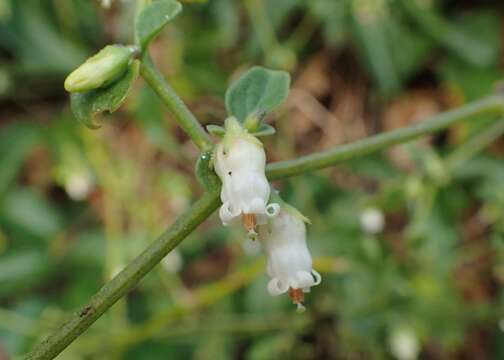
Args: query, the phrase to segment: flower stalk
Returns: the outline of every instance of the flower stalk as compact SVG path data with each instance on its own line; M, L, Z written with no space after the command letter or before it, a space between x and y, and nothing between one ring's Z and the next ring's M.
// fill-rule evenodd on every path
M178 123L201 151L209 150L213 147L213 143L209 136L195 117L154 65L149 55L145 53L140 69L140 73L144 79L155 92L166 106L175 119Z
M414 125L392 131L382 133L354 142L331 148L327 150L290 160L271 163L267 165L267 175L270 180L275 180L290 176L293 176L331 166L337 163L353 158L367 155L390 147L399 144L414 140L423 136L432 134L441 131L458 123L480 115L493 115L502 116L504 113L504 94L498 93L468 104L462 107L439 114Z

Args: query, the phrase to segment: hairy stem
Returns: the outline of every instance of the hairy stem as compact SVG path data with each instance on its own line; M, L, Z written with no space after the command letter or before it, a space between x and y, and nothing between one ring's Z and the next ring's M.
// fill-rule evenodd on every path
M157 264L216 209L219 204L219 194L217 190L207 193L199 200L184 214L163 234L114 278L100 289L91 299L88 304L70 318L67 323L57 330L33 350L25 359L53 359L90 326L107 310L130 290Z
M332 148L325 151L319 152L291 160L270 163L267 168L268 179L273 180L296 175L330 166L343 161L353 158L367 155L380 150L385 149L394 145L407 142L428 134L432 134L475 116L483 114L494 114L499 115L503 113L504 109L504 95L499 94L491 96L469 104L458 109L442 113L431 118L411 126L396 130L382 133L362 140Z
M213 145L213 144L209 136L195 117L175 92L165 79L163 75L159 72L153 64L149 54L145 55L140 68L140 72L145 81L147 82L160 98L174 116L176 120L179 124L198 147L201 151L210 149Z
M31 360L52 359L62 351L119 299L135 286L162 258L173 249L217 208L219 204L219 189L211 189L184 214L162 235L120 273L103 287L93 296L88 305L72 316L70 320L35 348L26 358ZM504 103L504 95L494 95L465 106L433 117L421 123L401 129L373 136L360 141L303 157L298 159L273 163L268 166L267 174L270 179L279 179L331 166L343 161L369 154L375 151L381 150L396 144L403 143L446 128L456 123L481 114L502 114ZM157 78L157 72L152 67L147 65L147 78ZM160 86L165 82L161 77L152 82ZM207 144L206 135L200 139L199 144ZM172 101L170 95L171 87L167 97ZM161 89L158 93L164 94L165 90Z

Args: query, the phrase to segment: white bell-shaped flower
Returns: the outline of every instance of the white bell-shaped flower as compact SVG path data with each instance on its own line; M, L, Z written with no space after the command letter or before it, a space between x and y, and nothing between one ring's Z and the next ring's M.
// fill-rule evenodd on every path
M262 143L241 126L235 118L231 117L226 120L226 132L222 141L217 145L214 156L214 167L217 174L222 181L221 200L223 204L220 209L219 214L224 225L229 225L241 219L248 231L254 232L256 224L264 224L268 218L276 216L280 208L278 204L269 204L270 186L265 175L266 156Z
M317 285L321 282L321 275L312 268L312 259L306 243L306 229L305 222L307 219L294 208L286 204L282 203L280 212L277 217L268 224L260 227L259 231L259 235L267 256L267 273L272 278L268 284L268 290L271 295L276 296L288 292L294 303L297 304L299 309L303 310L304 293L309 292L311 287Z

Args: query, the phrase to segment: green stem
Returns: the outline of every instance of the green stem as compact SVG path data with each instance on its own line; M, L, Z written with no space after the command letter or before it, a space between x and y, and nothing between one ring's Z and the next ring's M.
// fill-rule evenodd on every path
M272 163L267 166L267 175L270 180L274 180L315 170L328 167L337 163L353 158L370 154L397 144L404 143L419 137L437 132L472 117L477 115L494 113L498 115L502 114L504 109L504 95L499 94L491 96L469 104L458 109L442 113L424 121L408 127L375 135L362 140L329 149L325 151L319 152L291 160Z
M170 251L174 248L215 210L219 204L219 189L212 189L199 200L184 214L159 238L112 280L101 288L91 299L89 303L77 313L73 315L70 320L34 349L26 358L32 360L53 359L81 334L108 309L131 289ZM278 179L331 166L343 161L369 154L396 144L403 143L440 130L476 115L495 113L502 114L504 101L504 95L495 95L467 105L457 110L450 111L436 116L421 123L405 128L373 136L360 141L297 159L269 164L267 174L270 179ZM147 65L147 73L153 70ZM158 84L163 84L165 80L161 80Z
M495 50L485 42L481 41L463 28L454 24L450 23L445 19L432 7L428 6L428 2L423 2L411 0L402 0L398 3L405 11L406 15L414 21L423 32L447 49L452 52L460 58L470 64L478 66L487 66L492 63L495 55Z
M445 162L448 169L453 170L455 169L484 149L499 138L504 134L504 119L499 119L485 128L479 133L475 135L465 143L456 149L446 158Z
M253 27L255 31L258 38L259 43L264 53L267 54L277 48L278 48L279 44L273 27L267 16L264 6L263 0L247 0L243 3L247 11Z
M102 315L106 311L138 283L144 276L217 208L219 204L219 194L217 190L205 194L163 234L121 272L109 282L102 287L91 299L89 303L71 317L70 320L35 348L25 359L49 360L54 358L60 353Z
M198 147L201 150L209 150L213 145L212 141L201 125L192 113L178 96L159 71L155 68L148 54L144 56L140 69L140 73L144 79L158 95L174 116L176 120L179 124Z

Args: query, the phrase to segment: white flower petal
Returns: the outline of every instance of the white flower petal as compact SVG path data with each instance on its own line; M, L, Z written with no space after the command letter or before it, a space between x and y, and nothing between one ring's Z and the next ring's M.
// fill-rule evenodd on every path
M288 284L284 284L277 278L272 278L268 284L267 289L268 287L268 292L273 296L277 296L287 292L288 288L289 288Z
M312 276L310 272L302 271L298 271L297 274L296 279L297 287L292 286L294 287L292 288L305 288L313 286L315 283L314 277Z
M220 208L219 210L219 214L220 218L224 225L228 225L233 219L237 217L240 213L239 209L235 210L231 205L229 202L225 202Z
M258 197L255 197L248 206L248 210L247 213L254 214L262 214L266 212L266 202L265 200Z

